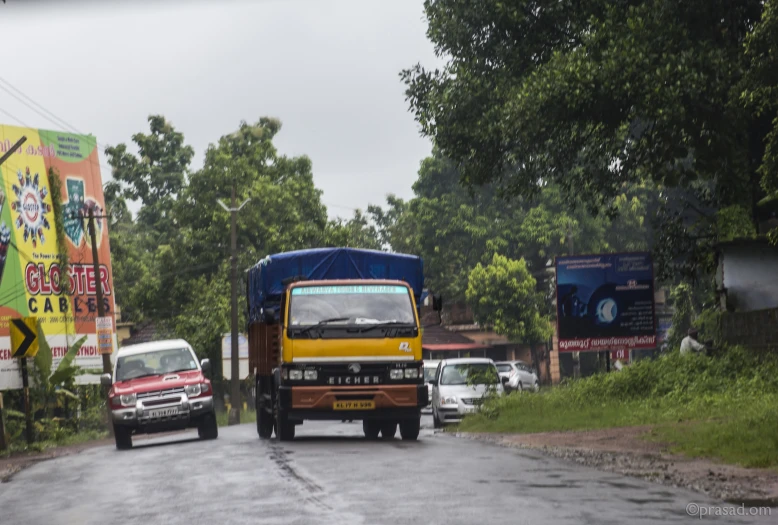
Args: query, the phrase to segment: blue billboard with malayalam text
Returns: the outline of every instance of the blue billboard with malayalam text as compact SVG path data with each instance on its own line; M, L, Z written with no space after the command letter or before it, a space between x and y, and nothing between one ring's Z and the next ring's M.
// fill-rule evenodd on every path
M650 253L637 253L587 255L556 257L557 310L559 348L560 352L653 348L657 345L654 299L653 267Z

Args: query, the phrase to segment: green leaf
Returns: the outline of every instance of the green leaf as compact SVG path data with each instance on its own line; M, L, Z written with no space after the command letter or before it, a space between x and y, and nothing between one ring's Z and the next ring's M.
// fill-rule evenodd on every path
M34 359L34 363L39 372L41 380L48 382L51 373L52 359L52 352L47 340L40 321L38 321L37 325L39 349ZM48 387L48 385L43 385L44 389Z
M74 376L77 370L77 367L71 366L80 348L87 339L87 335L83 337L70 346L70 347L60 363L56 371L51 376L49 381L52 386L57 386L65 383L70 378Z

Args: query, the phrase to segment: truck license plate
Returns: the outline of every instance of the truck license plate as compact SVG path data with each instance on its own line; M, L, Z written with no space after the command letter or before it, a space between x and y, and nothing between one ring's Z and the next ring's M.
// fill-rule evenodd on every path
M178 407L171 407L169 408L159 409L150 411L149 414L150 417L165 417L172 416L178 414Z
M357 400L353 401L336 401L333 406L334 410L366 410L375 409L375 402L371 400Z

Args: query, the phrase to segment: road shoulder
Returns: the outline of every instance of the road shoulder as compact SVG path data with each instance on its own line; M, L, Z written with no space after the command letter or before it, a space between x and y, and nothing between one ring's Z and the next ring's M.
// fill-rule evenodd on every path
M735 503L751 502L778 507L778 471L768 469L746 468L718 463L708 459L689 458L667 452L667 444L646 440L643 436L652 429L648 425L639 427L615 428L589 431L554 432L521 434L456 433L457 437L489 442L505 447L538 450L550 456L606 471L639 478L669 486L690 489L718 499Z

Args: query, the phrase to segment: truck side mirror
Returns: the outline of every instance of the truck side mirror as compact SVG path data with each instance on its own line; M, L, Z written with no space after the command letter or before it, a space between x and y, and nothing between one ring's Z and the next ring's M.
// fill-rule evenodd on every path
M100 376L100 381L101 385L106 387L110 387L112 383L112 379L111 374L105 373Z
M203 373L210 373L211 369L211 364L209 359L208 358L204 358L201 362L201 366Z
M433 303L433 311L438 311L438 312L442 311L443 305L443 300L441 295L434 295L434 293L432 297Z

